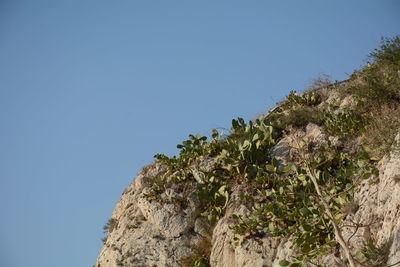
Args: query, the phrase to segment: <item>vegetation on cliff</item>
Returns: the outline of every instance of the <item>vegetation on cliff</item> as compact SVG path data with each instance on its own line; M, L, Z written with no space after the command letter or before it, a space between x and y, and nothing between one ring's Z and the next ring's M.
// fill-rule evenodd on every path
M233 119L229 135L213 129L210 140L206 136L192 135L176 147L181 150L179 155L170 157L164 154L155 155L156 160L168 166L168 171L150 180L151 190L144 196L149 200L162 202L169 201L179 202L182 207L191 195L196 195L201 201L201 215L207 217L211 225L215 224L224 214L234 188L240 184L245 188L238 200L252 211L247 215L233 214L231 228L236 235L232 242L238 245L246 239L267 236L290 237L298 253L292 258L280 261L281 266L300 266L319 265L318 258L342 250L347 264L353 267L355 263L366 266L385 266L385 246L378 247L370 240L362 251L351 251L341 236L340 225L348 214L356 212L360 203L355 203L353 197L358 185L367 179L371 184L379 174L375 164L389 151L400 126L400 37L391 39L383 39L381 46L371 53L366 66L354 72L347 81L335 83L324 81L315 87L301 94L293 91L275 109L253 121L246 122L241 118ZM297 140L291 143L290 153L283 159L276 154L274 147L280 142L300 129L304 129L311 123L323 129L323 137L317 140ZM187 266L209 266L207 245L203 245L181 263ZM171 187L182 192L184 197L177 199L162 199L161 194ZM201 167L199 161L209 160L209 167ZM204 240L203 244L209 244L210 240ZM374 254L380 255L378 260Z

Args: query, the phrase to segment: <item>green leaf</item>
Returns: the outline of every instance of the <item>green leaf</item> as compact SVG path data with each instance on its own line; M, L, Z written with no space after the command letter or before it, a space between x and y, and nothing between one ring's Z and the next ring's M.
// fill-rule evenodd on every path
M282 187L279 188L279 193L282 195L284 192L284 188Z
M270 232L274 232L275 228L275 223L274 222L270 222L268 225L269 230Z
M232 128L236 129L237 128L239 127L239 124L237 120L233 119L232 120Z
M304 174L300 174L298 177L298 179L302 181L306 181L307 176Z
M265 190L265 194L266 196L270 196L274 193L269 190Z
M292 169L292 167L288 165L284 167L280 170L285 173L286 173L291 171Z
M377 168L373 167L371 172L372 172L373 175L378 176L379 176L379 170Z
M307 143L303 140L300 140L299 145L300 149L301 148L305 147Z
M362 260L366 258L364 253L362 251L358 251L355 255L356 258Z
M243 149L246 149L251 147L251 143L247 140L246 139L243 143Z
M266 165L265 167L268 171L273 172L275 172L276 171L276 167L272 165Z
M302 213L304 215L309 215L310 213L310 211L306 208L304 207L299 210L301 214Z
M259 139L259 135L257 133L255 134L254 135L252 139L253 142Z
M279 263L280 266L289 266L290 262L284 259L285 260L280 260Z
M307 224L303 224L302 226L304 230L308 232L312 230L312 227L311 226Z
M362 177L363 179L367 179L371 177L372 173L371 172L368 172L364 173Z
M218 191L221 195L224 195L226 191L226 185L224 185L220 187Z
M214 140L217 136L218 138L219 133L218 132L216 129L212 129L212 137Z

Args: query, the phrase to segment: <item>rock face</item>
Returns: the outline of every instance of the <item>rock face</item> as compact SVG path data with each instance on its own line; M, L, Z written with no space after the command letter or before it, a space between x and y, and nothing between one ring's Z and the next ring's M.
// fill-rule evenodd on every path
M171 201L185 196L177 189L168 189L161 198L172 200L160 202L145 197L149 191L149 180L154 177L165 173L167 167L157 162L144 168L123 194L112 215L112 225L109 225L109 232L95 266L107 267L122 266L182 266L183 262L204 239L211 240L210 257L210 266L226 267L245 266L251 267L280 266L278 261L290 258L295 253L291 246L290 237L280 239L270 236L248 238L239 244L234 245L232 241L234 236L233 231L229 228L232 214L246 214L249 210L244 203L239 205L235 200L239 197L244 185L239 185L234 188L225 212L212 229L206 219L199 214L199 200L194 197L188 200L189 205L182 206L176 201ZM359 188L355 196L355 201L360 208L347 216L343 224L344 239L349 240L350 248L359 250L367 240L371 238L376 241L378 246L386 244L389 248L387 254L387 265L395 264L400 261L400 153L399 149L393 149L391 153L383 158L378 165L380 172L380 176L365 181ZM284 138L275 147L276 156L286 158L290 152L290 138ZM297 133L299 137L318 138L322 134L315 125L309 125L305 131ZM341 266L338 259L338 255L328 255L323 260L327 266ZM400 133L396 138L396 142L400 145ZM204 160L206 165L210 164L210 160ZM359 226L354 227L355 223Z
M195 232L194 227L198 214L196 206L196 200L192 199L192 204L183 210L173 202L161 204L156 201L152 201L146 200L145 196L149 189L148 180L154 176L163 174L165 171L165 167L155 163L143 169L130 186L125 190L112 215L113 226L109 230L109 234L100 253L96 266L179 266L181 259L191 252L191 246L195 245L201 238L201 234Z
M355 196L355 200L360 207L355 214L350 215L344 223L344 225L356 222L360 225L359 229L349 228L345 228L345 237L350 240L352 247L358 249L370 238L377 241L377 245L381 246L386 243L390 249L387 256L387 265L399 263L395 265L400 266L400 181L400 152L399 148L400 140L400 134L397 135L394 147L390 155L382 159L379 165L380 171L380 176L373 181L365 181L361 186Z

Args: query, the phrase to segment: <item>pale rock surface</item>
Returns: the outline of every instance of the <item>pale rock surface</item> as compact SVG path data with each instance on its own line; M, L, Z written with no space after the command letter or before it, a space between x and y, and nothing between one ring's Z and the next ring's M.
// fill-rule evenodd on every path
M111 218L117 221L116 225L109 234L101 251L99 257L95 266L107 267L122 266L180 266L180 260L192 251L192 246L196 246L201 239L201 236L193 231L194 224L194 220L197 214L195 200L191 201L192 205L183 210L171 203L160 204L156 201L148 201L144 196L148 191L148 178L161 174L165 171L165 167L159 164L152 164L144 169L124 192L113 213Z
M225 216L219 220L215 227L213 232L212 243L213 244L210 259L211 266L226 267L252 266L256 267L271 266L275 257L280 242L278 239L271 237L256 237L244 240L238 244L234 245L232 242L235 235L229 227L232 223L231 215L246 215L249 211L245 205L241 204L237 204L238 197L242 191L242 187L238 186L232 195Z
M398 179L400 176L400 134L398 134L392 151L389 156L384 157L379 164L380 176L372 180L364 181L359 190L355 196L355 201L360 207L354 215L349 215L344 224L359 224L360 228L348 227L344 228L346 240L350 238L350 243L354 250L359 250L368 239L372 238L379 246L387 242L391 243L388 264L392 264L400 262L400 182Z

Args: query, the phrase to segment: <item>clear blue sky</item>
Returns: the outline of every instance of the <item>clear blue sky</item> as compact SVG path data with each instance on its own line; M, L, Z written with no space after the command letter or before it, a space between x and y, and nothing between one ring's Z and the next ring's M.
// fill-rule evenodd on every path
M249 120L266 111L293 89L301 90L320 73L326 73L338 80L346 79L347 75L362 65L368 53L379 44L380 37L400 34L400 1L233 1L166 1L83 1L32 1L0 0L0 267L86 267L94 264L101 245L102 229L121 194L142 167L152 161L155 153L176 153L175 146L192 133L208 134L214 127L229 127L231 119L239 116Z

